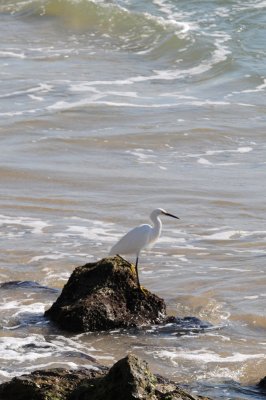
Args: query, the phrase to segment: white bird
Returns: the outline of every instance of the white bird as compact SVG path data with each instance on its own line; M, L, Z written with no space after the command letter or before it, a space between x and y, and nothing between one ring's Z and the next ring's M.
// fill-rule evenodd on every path
M138 286L140 289L140 285L138 273L138 265L139 255L142 249L152 247L155 242L157 241L160 236L162 227L162 223L159 217L160 215L164 215L179 219L177 216L171 214L160 208L151 211L150 218L153 223L153 226L147 224L143 224L132 229L119 240L111 249L109 255L124 254L122 255L131 254L136 254L136 261L135 266Z

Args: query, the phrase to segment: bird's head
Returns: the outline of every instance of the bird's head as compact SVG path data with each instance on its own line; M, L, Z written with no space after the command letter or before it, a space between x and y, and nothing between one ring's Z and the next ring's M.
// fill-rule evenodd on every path
M160 215L165 215L173 218L180 219L180 218L174 215L169 213L163 209L161 208L159 208L152 211L151 216L150 214L151 219L155 218Z

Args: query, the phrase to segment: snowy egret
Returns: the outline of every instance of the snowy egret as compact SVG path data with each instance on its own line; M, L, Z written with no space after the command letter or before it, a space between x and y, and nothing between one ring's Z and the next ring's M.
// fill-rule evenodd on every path
M180 218L171 214L160 208L156 209L150 214L150 218L154 225L152 226L148 224L143 224L139 226L132 229L119 240L111 249L109 255L124 254L136 254L136 261L135 266L137 278L137 284L140 289L140 285L138 273L138 265L139 255L142 249L146 248L150 248L158 239L161 233L162 223L159 217L160 215L164 215L178 219Z

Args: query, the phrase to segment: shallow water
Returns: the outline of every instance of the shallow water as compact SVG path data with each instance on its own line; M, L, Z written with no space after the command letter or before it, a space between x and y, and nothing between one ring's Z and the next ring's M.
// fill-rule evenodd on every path
M16 284L1 287L0 320L0 381L37 368L60 366L95 365L91 357L100 363L110 365L130 351L146 359L155 371L187 384L195 390L220 399L258 399L262 396L253 385L266 374L266 294L265 163L265 92L266 88L265 45L265 1L125 1L110 2L82 0L18 1L0 1L1 40L0 45L1 76L0 97L1 169L0 230L1 242L0 282L33 281L42 285ZM166 300L169 313L181 317L192 316L211 323L217 329L181 334L141 332L71 335L56 328L43 318L43 312L58 296L74 267L106 256L113 243L132 226L147 221L152 208L162 207L179 216L180 221L164 218L162 236L153 249L142 254L140 261L140 277L142 284Z

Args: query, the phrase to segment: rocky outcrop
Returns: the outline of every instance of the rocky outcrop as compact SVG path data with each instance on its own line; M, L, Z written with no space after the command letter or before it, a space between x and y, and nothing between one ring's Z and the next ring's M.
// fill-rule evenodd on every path
M153 294L144 288L139 289L137 283L135 267L119 256L106 258L94 263L89 263L83 266L76 268L72 274L59 297L49 310L46 311L45 315L55 322L62 328L69 331L83 332L88 331L103 331L121 328L139 327L144 325L157 324L163 322L166 316L166 308L164 300Z
M3 383L0 387L0 399L3 400L68 400L77 386L86 379L96 379L103 374L103 371L85 370L74 371L63 369L53 369L51 370L45 370L35 371L31 374L13 378L10 382Z
M25 375L18 378L13 378L10 382L0 385L0 396L1 400L102 400L188 400L197 400L202 397L195 396L188 393L171 382L161 377L153 375L149 369L147 363L133 355L129 355L119 361L108 371L101 369L98 371L85 370L75 371L68 371L63 369L59 369L47 371L37 371L29 375Z

